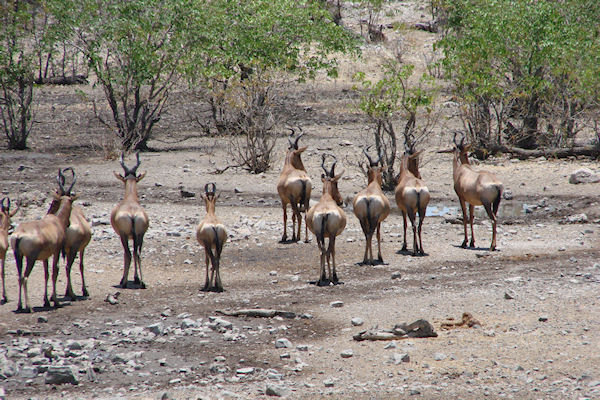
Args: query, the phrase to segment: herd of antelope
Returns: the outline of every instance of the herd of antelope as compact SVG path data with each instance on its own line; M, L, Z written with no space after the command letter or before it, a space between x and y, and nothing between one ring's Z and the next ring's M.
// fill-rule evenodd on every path
M83 297L89 297L84 278L84 252L91 239L91 227L81 208L72 204L78 196L72 192L76 182L75 171L71 167L58 170L57 187L47 213L42 219L20 223L10 237L10 244L16 261L19 292L17 312L30 312L27 287L27 281L37 260L43 261L45 275L44 294L44 307L51 307L48 298L49 260L52 256L52 301L55 307L59 306L56 290L60 254L66 259L67 284L65 298L69 300L77 300L71 284L71 268L78 253ZM301 240L302 212L305 220L305 241L308 242L308 229L315 235L320 255L320 273L316 285L325 286L339 284L335 260L335 240L345 229L347 218L342 208L343 202L337 184L343 173L335 174L336 159L334 155L322 154L322 196L317 203L309 207L312 183L300 157L307 147L297 147L302 133L295 137L292 131L284 164L277 186L283 210L283 231L282 242L287 242L287 204L292 208L292 243ZM496 250L497 214L503 188L502 184L492 173L474 170L469 163L468 154L470 146L464 144L464 135L459 142L454 134L452 149L439 151L453 154L453 171L454 189L459 198L463 214L464 235L463 248L468 244L467 220L471 228L471 248L475 245L473 230L473 207L483 205L492 222L492 239L490 250ZM116 234L120 237L124 252L123 275L119 285L126 289L132 257L129 241L133 243L134 284L141 288L146 288L142 275L141 254L144 236L149 226L149 218L138 199L137 184L147 172L137 173L141 161L137 152L135 166L127 168L122 154L119 160L124 174L114 173L117 179L124 183L124 197L111 212L111 224ZM405 152L401 160L395 193L396 203L403 216L404 228L403 252L407 250L407 215L413 230L413 255L425 255L421 234L430 194L419 172L419 153L406 137ZM372 246L373 235L377 232L377 262L382 264L381 241L381 225L390 213L390 203L382 189L382 172L384 168L381 155L375 160L369 153L370 146L363 150L368 162L367 171L368 185L353 198L353 211L360 223L365 239L364 264L374 265ZM219 272L221 252L228 236L225 227L215 214L215 203L219 197L215 183L205 184L203 197L206 207L206 215L197 227L196 238L205 251L206 277L203 291L224 291ZM12 210L10 198L0 200L0 255L2 283L2 305L8 301L5 288L5 263L12 217L17 213L18 207ZM65 189L67 172L71 173L71 184ZM325 163L328 157L334 159L328 169ZM466 202L470 205L467 219ZM23 257L27 261L23 269Z

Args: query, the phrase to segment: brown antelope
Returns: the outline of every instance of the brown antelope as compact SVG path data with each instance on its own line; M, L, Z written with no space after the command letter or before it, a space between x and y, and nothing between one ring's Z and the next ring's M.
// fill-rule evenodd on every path
M426 211L430 198L430 194L427 187L422 179L418 169L418 159L420 152L415 152L414 143L413 144L407 136L405 144L405 153L402 158L400 165L400 172L397 178L397 185L395 189L395 197L398 208L402 211L404 229L404 239L402 251L407 251L407 214L411 222L413 233L413 256L418 254L425 255L422 242L422 225L426 215ZM419 218L418 229L416 223L416 216L418 212Z
M377 166L381 161L381 154L375 162L367 153L370 146L363 150L369 162L367 173L368 181L368 186L354 196L353 205L353 212L359 220L366 239L365 250L362 264L367 264L374 265L372 249L372 240L375 230L377 230L378 254L378 262L383 263L381 252L381 237L380 235L381 223L386 219L390 212L390 205L389 201L381 189L382 181L382 174L383 166Z
M134 283L139 284L142 289L146 288L145 284L143 280L140 255L143 243L143 239L149 225L149 220L145 211L142 207L139 202L137 191L137 183L144 178L146 172L137 175L137 170L140 164L139 151L136 155L136 165L130 169L125 165L123 153L121 154L120 163L124 171L123 175L114 172L115 176L125 184L125 193L122 201L116 205L111 214L111 224L115 232L119 235L124 251L124 272L120 284L120 288L127 288L128 276L132 255L129 246L129 239L133 240L134 276Z
M5 288L5 263L6 253L9 245L8 238L9 231L11 224L11 218L15 215L18 210L18 207L12 211L10 210L11 202L9 198L5 197L0 202L0 258L1 268L2 290L2 299L0 300L0 304L4 304L8 301Z
M334 171L336 159L328 172L325 166L325 154L322 155L322 167L325 172L321 178L323 185L323 193L321 198L318 203L312 206L309 210L306 217L306 222L312 233L316 235L318 247L320 251L320 276L317 282L317 286L326 286L330 284L337 284L338 280L335 263L335 238L344 230L346 223L346 216L343 210L339 206L344 203L338 189L338 181L344 173L336 175ZM329 246L325 249L325 238L329 238ZM325 266L325 260L327 261L328 275L326 275Z
M84 252L91 239L91 227L89 222L85 217L81 207L74 205L71 210L69 225L66 231L65 243L63 253L67 260L66 265L67 285L65 295L66 298L73 301L78 299L72 288L71 277L71 269L78 252L79 254L79 266L82 283L82 297L89 297L85 282L84 273ZM57 198L65 194L59 185L56 193L59 196L54 198L47 213L54 214L58 211L60 204ZM62 173L69 171L74 175L74 170L70 167L63 169ZM63 174L61 179L64 186L65 178Z
M65 190L62 181L62 173L59 169L58 183L63 196L53 195L61 201L58 211L54 214L47 214L40 220L21 223L15 230L11 237L11 246L14 253L17 269L19 284L19 298L17 311L31 312L28 299L27 282L36 260L43 260L45 274L44 297L44 307L50 307L47 294L47 287L49 275L48 266L48 257L53 256L52 277L52 300L55 307L60 306L56 294L56 283L58 275L58 264L60 253L64 245L67 226L68 228L72 202L77 198L71 192L76 181L75 175L69 189ZM22 307L22 290L24 292L25 308ZM26 257L26 267L23 271L23 257Z
M202 197L206 205L206 216L199 225L196 232L196 236L199 243L203 246L205 251L206 277L203 291L211 291L222 292L223 288L220 276L220 259L223 246L227 239L227 233L225 227L219 220L215 214L215 203L219 196L216 192L216 187L215 183L205 184L205 192ZM213 266L209 277L209 264ZM209 186L212 188L210 191Z
M277 186L277 190L282 202L284 231L281 242L287 242L287 205L291 204L293 225L292 230L292 242L300 240L301 236L301 213L308 211L312 186L312 182L307 173L301 159L301 153L307 149L306 146L299 148L298 142L303 133L297 136L294 142L292 139L294 132L293 129L288 139L290 145L287 152L283 169L280 175ZM305 226L305 242L308 242L308 231ZM296 220L298 223L297 234L296 231Z
M471 238L470 247L475 247L475 242L473 230L474 207L482 204L485 209L487 214L492 222L492 239L490 250L496 250L497 214L502 195L503 185L494 174L486 171L475 171L469 163L468 155L471 145L464 145L465 135L462 136L460 143L456 141L456 131L453 138L454 146L451 150L443 150L440 152L453 152L453 171L454 189L459 198L460 203L463 215L464 240L460 247L466 248L468 240L467 227L467 218L466 203L469 203L469 222L471 230Z

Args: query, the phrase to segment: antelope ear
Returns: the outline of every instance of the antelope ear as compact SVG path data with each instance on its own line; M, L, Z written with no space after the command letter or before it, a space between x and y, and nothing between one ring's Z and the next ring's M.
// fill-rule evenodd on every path
M79 198L79 194L72 194L71 196L70 194L71 201L74 201L78 199Z
M325 182L325 174L321 174L321 181L324 182Z
M215 201L220 197L221 193L222 192L218 192L218 194L217 192L214 198Z
M206 203L207 199L207 198L205 194L203 193L202 192L201 197Z
M125 182L125 181L124 177L120 174L116 173L118 172L113 172L116 178L121 181L124 182Z
M423 151L421 150L422 151L418 151L409 156L410 159L413 159L419 156Z
M54 191L51 195L54 200L60 201L61 196L60 195L58 192L59 191Z
M304 152L307 148L309 146L304 146L297 149L298 153L300 153Z
M337 182L343 175L345 171L346 170L342 170L339 174L335 175L335 176L332 180Z
M147 171L142 171L144 172L140 173L138 177L136 177L136 182L138 182L142 180L145 176Z
M9 216L12 217L18 212L19 208L18 204L14 210L10 212Z
M471 150L472 146L471 144L467 144L469 145L465 145L463 149L463 152L467 152Z

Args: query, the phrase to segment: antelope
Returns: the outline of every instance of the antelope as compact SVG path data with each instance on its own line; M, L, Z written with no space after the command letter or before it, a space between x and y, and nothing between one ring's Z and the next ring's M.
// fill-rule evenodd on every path
M427 187L422 179L418 169L418 159L420 152L415 152L414 145L410 140L410 136L405 138L405 153L401 159L399 175L397 177L397 185L395 189L395 197L398 208L401 210L403 218L404 236L403 246L401 251L407 251L407 214L411 222L413 233L413 256L425 254L422 242L422 225L426 215L426 211L430 198L430 194ZM416 216L418 212L419 217L418 230L416 223Z
M36 260L43 260L45 274L44 297L44 307L50 307L47 294L47 288L49 275L48 268L48 257L53 256L52 277L52 300L55 307L59 307L59 302L56 293L56 283L58 275L58 263L61 250L63 249L73 201L78 197L71 193L76 181L75 175L73 175L73 181L70 187L65 190L63 185L64 177L59 168L58 181L62 196L55 192L54 196L60 203L59 208L55 214L47 214L40 220L21 223L15 230L11 237L11 246L13 250L17 268L19 288L19 298L17 312L31 312L28 299L27 282ZM25 308L22 307L22 290L24 294ZM23 257L26 257L26 267L23 271Z
M298 148L298 141L304 135L302 133L296 137L295 141L291 141L295 131L292 128L292 132L288 138L289 146L282 171L279 178L277 186L277 190L281 200L283 211L283 221L284 229L281 241L282 243L287 241L287 205L291 204L293 225L292 230L292 243L301 239L301 213L308 211L312 186L312 182L306 171L301 159L301 155L307 148L306 146ZM308 230L305 225L305 242L308 242ZM296 232L296 220L298 222L297 235Z
M464 237L461 247L466 248L468 239L467 228L467 218L466 203L469 203L469 221L471 232L470 248L475 246L475 240L473 230L474 207L482 204L492 222L492 238L490 250L494 251L496 247L497 214L503 190L503 185L494 174L486 171L475 171L470 164L468 157L468 152L472 145L464 145L465 135L462 136L460 143L456 141L456 131L453 138L454 145L452 149L439 151L442 152L453 152L453 171L454 189L459 198L460 203L463 215Z
M134 276L134 283L139 284L142 289L147 288L143 280L140 253L142 248L144 235L148 229L149 221L147 214L139 202L137 191L137 183L145 177L147 171L137 174L137 170L140 164L139 151L136 155L136 165L130 169L124 164L124 155L121 153L120 162L124 172L123 176L114 171L114 176L125 184L125 193L122 201L115 206L111 213L111 224L115 232L119 235L124 251L124 272L120 284L120 288L127 288L128 276L132 255L129 246L129 239L133 240Z
M223 246L227 239L227 233L225 227L219 220L215 214L215 203L219 196L216 192L216 183L205 184L205 192L202 196L206 206L206 216L198 226L196 233L197 240L204 248L205 252L206 274L205 284L202 291L211 291L222 292L223 288L220 276L220 259ZM209 279L209 264L213 265Z
M334 161L329 171L325 168L325 161L326 155L322 154L322 167L325 172L321 177L323 184L323 193L319 202L311 207L306 216L306 222L308 227L311 231L316 236L318 247L320 251L320 277L316 284L319 286L326 286L339 283L336 271L335 260L335 238L344 230L346 223L346 216L343 210L339 206L344 203L338 189L338 181L343 174L343 172L335 176L334 168L337 161L334 156ZM325 250L325 238L329 238L329 245ZM327 261L328 275L326 275L325 266L325 260Z
M71 282L71 269L78 252L79 254L79 266L82 282L82 297L89 297L85 282L84 273L84 252L91 239L91 227L89 222L85 217L82 208L76 205L72 207L69 221L69 225L66 231L66 235L63 253L63 257L66 256L66 266L67 284L65 296L68 300L74 301L78 299L73 290ZM58 211L60 204L56 196L51 203L48 212L50 214L54 214ZM56 193L59 197L65 194L59 185ZM73 169L69 167L62 170L63 174L70 170L74 178L74 173ZM63 186L65 181L64 174L61 179L62 179Z
M10 210L11 204L10 198L6 197L0 201L0 258L1 268L2 290L2 298L0 301L1 304L5 304L8 300L6 295L5 284L5 262L6 254L9 244L8 239L9 231L11 224L11 218L15 215L18 210L18 207L12 211Z
M378 262L383 263L381 252L381 237L380 235L381 223L386 219L390 212L390 205L389 201L381 189L382 181L382 174L383 166L377 166L381 161L381 154L375 162L368 153L370 146L363 150L369 162L367 173L368 181L368 186L354 196L353 205L353 212L359 220L366 239L364 256L362 264L367 264L374 265L372 249L372 240L375 230L377 230L378 254Z

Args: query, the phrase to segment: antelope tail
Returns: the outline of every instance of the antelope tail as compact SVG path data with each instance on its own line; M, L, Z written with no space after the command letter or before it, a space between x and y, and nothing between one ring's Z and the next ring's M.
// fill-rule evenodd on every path
M306 198L306 181L304 180L301 181L302 185L302 189L300 199L300 204L299 208L298 208L300 212L305 212L306 210L305 204Z
M493 202L493 214L496 215L497 215L498 210L502 195L503 187L504 186L496 184L495 187L497 191L497 195Z
M215 235L215 244L217 253L218 253L219 247L219 239L217 230L215 226L212 226L213 231Z
M324 214L322 218L322 222L320 234L320 238L317 238L322 242L320 243L324 243L324 236L328 218L329 216L329 214Z
M366 209L367 216L366 214L367 224L367 231L369 235L373 234L377 226L376 216L372 216L371 213L370 207L371 199L367 198L366 201L366 205L367 211Z

